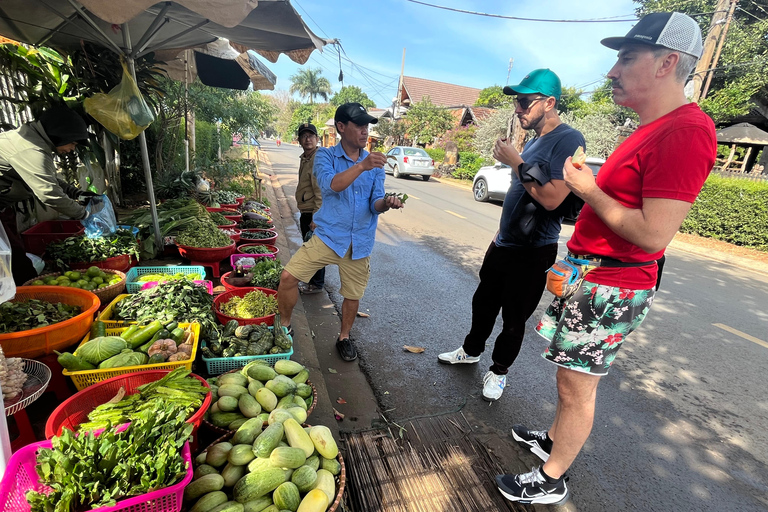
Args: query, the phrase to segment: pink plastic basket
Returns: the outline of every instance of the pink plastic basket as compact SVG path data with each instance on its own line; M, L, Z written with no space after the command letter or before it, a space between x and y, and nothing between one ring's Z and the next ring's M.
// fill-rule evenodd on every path
M29 512L31 509L25 498L26 493L31 490L46 492L51 490L40 483L35 469L37 450L41 448L51 448L52 444L49 440L26 445L20 449L10 458L0 486L0 503L2 507L1 512ZM102 507L94 510L102 512L177 512L181 510L183 499L184 488L193 480L193 468L189 443L185 443L181 454L187 465L187 472L185 477L179 482L166 488L117 502L114 507Z
M234 254L230 256L230 263L233 268L235 268L237 263L240 259L247 258L252 258L257 260L260 258L271 259L275 259L275 255L271 254ZM243 266L244 269L250 268L252 266Z

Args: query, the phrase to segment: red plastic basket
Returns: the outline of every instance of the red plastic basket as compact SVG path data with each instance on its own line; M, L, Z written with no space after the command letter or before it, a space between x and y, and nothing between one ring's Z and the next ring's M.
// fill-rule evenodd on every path
M131 255L120 255L118 256L112 257L102 261L86 262L79 262L69 263L70 268L74 270L86 270L92 266L95 266L102 269L107 269L116 270L122 272L126 272L132 265Z
M55 409L46 422L45 433L46 439L50 439L55 435L59 435L64 427L74 431L78 425L87 421L87 415L98 406L107 402L116 396L121 388L125 388L126 395L135 394L139 386L156 381L168 374L171 370L146 370L113 377L88 387L76 393L61 404ZM186 421L194 425L196 432L211 401L211 396L209 392L199 410ZM189 374L203 383L206 387L210 388L209 384L201 377L193 373Z
M235 215L240 213L236 210L237 209L218 207L206 207L206 210L211 213L216 212L222 213L224 215Z
M273 325L275 314L264 317L246 319L242 318L228 316L220 311L219 306L224 303L228 302L233 297L243 297L248 293L255 290L259 290L268 295L276 295L278 291L257 287L249 287L245 288L238 288L221 294L214 299L214 311L219 321L223 325L232 320L237 320L239 325L258 324L264 323L268 325Z
M177 245L181 256L195 262L218 262L228 257L235 252L236 242L232 241L231 245L225 247L213 248L200 248L181 245Z
M269 229L261 229L254 228L250 229L241 229L241 239L239 243L241 245L250 245L254 244L269 245L273 245L276 240L278 236L277 232L273 230ZM242 237L242 233L246 233L247 232L268 232L274 235L270 237L261 239L250 239Z
M23 286L17 288L16 295L10 302L19 302L35 299L43 300L54 303L60 302L66 304L79 306L82 312L78 315L67 320L47 326L19 332L0 334L0 342L6 357L14 357L33 358L51 354L56 350L64 349L78 342L89 332L95 314L101 303L99 298L94 294L85 290L74 288L65 288L57 286Z
M223 225L218 225L217 227L221 229L224 229L237 228L238 223L234 222L231 222L231 223Z
M238 206L241 206L243 203L245 199L245 196L240 196L235 199Z
M42 255L45 251L47 245L53 242L63 240L70 237L80 235L84 233L84 227L79 220L53 220L40 222L20 234L28 252L38 255Z
M248 243L244 243L238 246L235 254L246 254L252 256L262 256L266 254L270 254L275 257L279 253L279 249L276 246L269 244L258 243L252 240ZM260 255L243 252L244 247L246 247L262 245L267 247L270 251L270 253L258 254Z
M52 443L48 441L42 441L25 446L20 449L10 458L0 486L0 512L30 512L30 506L26 500L25 496L28 491L33 490L44 492L51 490L40 483L36 470L36 455L39 448L52 448ZM179 482L168 487L117 502L114 507L103 507L96 509L100 512L175 512L181 510L183 499L184 488L192 481L194 470L192 463L190 445L186 442L180 453L187 465L187 471L185 477Z
M241 204L237 203L229 204L220 203L220 205L222 208L232 210L236 210L239 206Z

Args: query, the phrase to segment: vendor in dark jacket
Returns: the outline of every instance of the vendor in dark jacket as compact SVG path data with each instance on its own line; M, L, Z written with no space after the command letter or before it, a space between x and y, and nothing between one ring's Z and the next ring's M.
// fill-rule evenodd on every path
M95 193L80 190L58 178L54 161L54 153L63 154L73 151L78 143L86 143L88 138L86 122L76 113L64 105L51 108L43 113L38 121L26 123L16 130L0 133L0 218L11 243L12 255L12 272L17 285L35 277L37 273L27 257L16 227L16 207L20 203L38 200L46 207L52 208L63 215L75 219L84 219L87 215L85 207L77 201L84 202Z

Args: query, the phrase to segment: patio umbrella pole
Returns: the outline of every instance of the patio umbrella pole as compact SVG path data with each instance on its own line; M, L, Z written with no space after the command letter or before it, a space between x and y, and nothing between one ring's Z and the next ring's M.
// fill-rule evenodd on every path
M150 201L150 207L154 231L156 248L159 254L162 254L164 247L162 235L160 230L156 203L152 178L145 131L141 131L139 139L147 189L147 194ZM127 24L123 24L122 29L126 46L126 58L128 66L134 81L137 81L134 60L130 53L132 49L131 44L129 28Z

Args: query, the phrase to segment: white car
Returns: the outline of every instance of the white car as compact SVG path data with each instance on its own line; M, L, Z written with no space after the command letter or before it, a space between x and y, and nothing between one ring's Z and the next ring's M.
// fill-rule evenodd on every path
M503 201L511 183L511 167L499 162L492 166L486 166L479 169L473 181L473 196L476 201L485 202L491 200L496 200ZM592 170L595 177L605 161L600 158L588 157L586 163Z
M396 178L400 178L413 175L421 177L423 181L428 181L435 171L434 161L424 149L412 147L396 146L386 153L387 161L384 168L385 173L391 173Z

